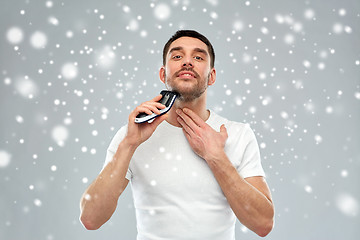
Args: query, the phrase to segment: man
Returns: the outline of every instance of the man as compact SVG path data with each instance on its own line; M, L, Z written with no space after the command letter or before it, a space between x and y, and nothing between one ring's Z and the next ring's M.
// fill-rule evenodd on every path
M231 121L221 117L212 111L206 109L206 101L207 87L215 83L216 73L214 66L215 57L213 47L206 37L192 30L182 30L175 33L165 46L163 53L163 65L159 71L160 79L168 90L177 91L180 95L169 112L157 118L151 123L134 124L135 117L140 113L158 113L164 106L156 101L161 100L161 95L136 107L129 116L128 124L117 132L108 149L105 165L100 174L84 193L81 202L81 221L87 229L97 229L108 220L116 209L118 198L131 180L137 222L138 240L149 239L205 239L234 240L236 218L249 229L261 236L266 236L271 230L273 226L274 208L261 164L259 150L255 136L248 125Z

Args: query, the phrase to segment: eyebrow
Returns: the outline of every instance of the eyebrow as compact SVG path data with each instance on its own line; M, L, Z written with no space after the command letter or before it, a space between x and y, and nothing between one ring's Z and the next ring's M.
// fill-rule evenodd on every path
M207 51L201 48L194 48L193 51L205 54L206 55L208 55ZM183 47L182 47L178 46L180 47L175 47L170 50L169 53L170 54L175 51L179 51L183 50Z

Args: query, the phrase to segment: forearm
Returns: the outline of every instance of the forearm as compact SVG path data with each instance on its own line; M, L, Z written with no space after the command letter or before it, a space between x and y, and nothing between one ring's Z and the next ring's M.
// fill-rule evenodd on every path
M128 181L125 177L131 159L135 151L136 147L128 145L125 138L119 145L117 150L112 160L107 165L95 180L88 188L82 196L80 205L81 209L81 214L80 219L87 229L97 229L107 221L112 215L116 208L118 199L119 197L126 187Z
M238 172L224 153L216 159L212 159L207 161L212 171L227 199L232 209L239 220L243 224L251 230L261 236L265 236L271 229L273 224L274 208L271 199L267 198L264 194L250 184L238 174Z

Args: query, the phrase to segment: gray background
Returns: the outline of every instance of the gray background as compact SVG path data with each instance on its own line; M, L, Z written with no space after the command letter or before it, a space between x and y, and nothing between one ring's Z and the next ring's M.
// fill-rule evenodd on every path
M29 0L20 1L0 0L0 116L0 239L9 240L34 239L136 239L136 225L130 187L120 198L117 210L109 222L96 231L86 231L79 221L79 200L84 190L101 170L107 146L118 128L125 124L129 113L138 104L155 96L164 88L158 77L158 70L161 66L161 53L164 43L179 28L199 30L211 40L216 52L217 83L209 89L208 106L228 119L249 123L256 134L261 150L262 160L276 207L276 226L266 239L358 239L359 230L360 106L360 4L358 0L336 1L224 1L217 0L199 1L184 0L162 1L41 1ZM256 235L238 223L236 229L236 239L259 239Z

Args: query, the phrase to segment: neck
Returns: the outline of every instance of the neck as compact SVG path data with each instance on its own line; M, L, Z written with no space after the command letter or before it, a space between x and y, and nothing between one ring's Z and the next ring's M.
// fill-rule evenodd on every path
M185 102L178 99L176 99L174 104L168 113L168 117L167 117L166 121L170 124L177 127L181 127L177 120L178 115L176 112L177 109L189 108L190 109L198 115L201 119L205 121L209 118L210 114L210 113L206 108L206 92L205 92L198 98L190 102Z

